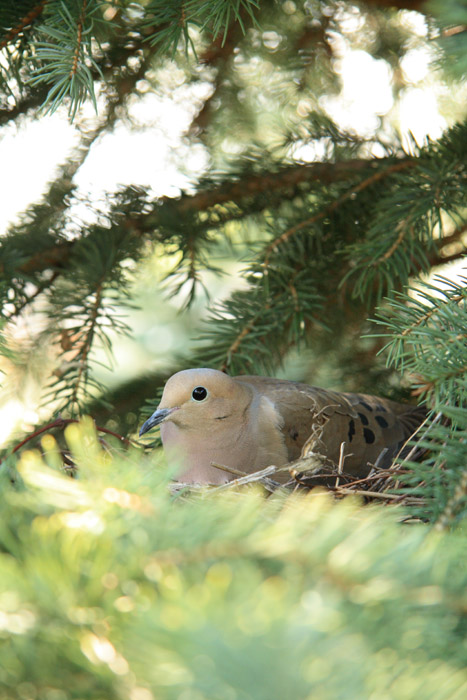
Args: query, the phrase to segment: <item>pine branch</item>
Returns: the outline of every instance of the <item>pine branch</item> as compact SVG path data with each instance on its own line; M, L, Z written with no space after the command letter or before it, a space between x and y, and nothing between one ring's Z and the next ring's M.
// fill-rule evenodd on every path
M348 256L353 259L353 264L343 281L353 280L353 296L363 299L372 298L374 293L380 298L391 290L407 284L410 275L428 271L430 267L429 257L437 247L434 236L437 227L443 237L443 215L449 218L461 230L465 225L465 204L463 192L467 182L467 170L465 166L465 125L458 125L445 134L438 143L428 145L420 151L414 168L393 180L385 193L374 206L371 222L367 229L364 240L352 243L348 249Z
M402 220L398 225L398 233L397 237L390 247L375 261L372 264L377 267L379 265L390 259L402 244L407 233L410 232L413 234L413 228L408 227L408 222Z
M351 188L342 195L319 212L302 222L300 222L283 233L267 246L264 264L266 268L269 263L269 259L272 252L277 252L278 246L286 242L299 231L310 226L334 211L344 202L382 179L402 170L413 167L414 161L406 160L399 163L393 164L366 178Z
M242 199L249 199L255 196L280 191L284 198L296 196L295 186L302 183L317 181L328 183L344 181L348 178L355 178L355 174L362 170L379 166L379 161L368 161L359 159L335 164L325 163L316 163L305 166L288 167L277 173L254 175L239 182L229 183L220 183L217 187L190 195L185 194L176 199L165 196L158 199L156 204L138 214L132 213L125 223L137 238L152 231L167 217L168 213L173 221L186 219L187 214L207 211L212 207L232 201L240 203ZM49 250L45 250L35 254L30 260L26 260L17 267L18 272L26 274L41 272L51 268L65 266L72 252L73 242L66 241L59 243ZM385 167L386 160L381 158L383 169L366 178L343 195L342 199L332 204L328 210L321 212L309 221L304 221L297 230L307 226L315 220L322 219L357 192L390 175L396 170L414 167L414 161L410 159L397 163L391 163ZM98 128L86 140L86 150L100 133ZM270 199L259 204L261 208L271 205ZM270 243L271 252L276 243Z
M445 506L443 511L435 524L435 529L440 530L444 530L451 526L464 502L467 502L467 469L464 469L453 494Z
M211 307L206 328L199 339L206 344L198 351L196 360L234 374L261 370L271 372L279 365L290 348L298 345L305 339L307 330L314 323L320 324L318 318L324 301L317 288L316 282L308 272L302 261L289 252L289 259L283 258L280 265L270 266L265 274L261 263L252 263L248 271L249 289L235 292L224 302Z
M198 135L203 133L210 124L212 116L212 107L216 99L221 98L222 88L226 80L231 61L238 44L251 22L249 22L249 17L243 8L239 11L242 13L243 27L238 23L231 23L223 34L219 32L213 39L209 46L202 52L199 58L200 65L207 66L214 68L216 72L212 91L204 102L202 107L195 116L190 126L189 133Z
M0 42L0 51L6 47L11 42L17 38L25 29L30 27L39 17L41 15L48 0L39 0L41 1L34 5L25 16L19 19L17 23L4 37Z
M86 10L87 0L83 0L82 5L81 13L78 20L77 28L77 32L76 47L74 53L72 65L70 72L70 78L72 81L75 77L78 71L79 60L82 48L82 38L83 26L84 20L86 16Z
M70 400L71 406L79 405L78 395L81 389L81 385L86 382L88 369L87 370L89 356L96 330L97 323L102 302L102 284L99 284L96 289L94 302L92 303L88 322L86 327L81 330L77 348L74 348L75 355L71 361L74 362L78 361L78 372L74 384Z
M409 326L404 329L401 334L401 337L404 337L412 333L416 328L422 324L426 324L430 320L434 314L438 313L442 313L444 311L444 307L442 304L441 306L435 305L424 313L420 314L416 321ZM464 300L466 296L464 292L460 294L454 294L449 296L449 302L456 304Z
M67 430L67 444L81 479L66 479L54 457L58 448L52 439L44 455L30 450L20 459L21 484L11 484L6 464L3 469L0 540L0 582L4 607L2 696L13 700L21 690L34 688L37 698L73 692L79 698L145 697L176 699L188 684L201 696L213 698L239 697L256 699L321 697L355 699L387 696L396 700L462 697L465 689L465 568L460 564L466 548L463 530L431 536L424 525L401 526L407 511L400 508L365 508L350 499L340 503L321 492L305 495L280 492L262 499L259 489L195 490L174 494L156 460L140 460L119 450L104 450L90 421ZM235 650L235 666L225 655Z
M206 32L215 39L221 33L225 40L231 23L238 23L244 35L246 30L243 18L245 14L251 22L256 22L253 8L258 11L259 7L255 0L237 0L233 2L214 3L207 0L196 2L184 2L180 0L175 0L169 4L161 0L150 0L145 9L145 17L141 25L149 32L149 41L158 48L158 52L174 56L179 44L183 42L186 54L191 47L196 57L196 48L190 32L192 27L198 27L202 32Z
M33 75L30 80L32 85L46 84L51 85L47 98L42 108L46 112L54 113L65 97L70 97L69 116L73 120L79 107L89 96L97 111L94 89L94 79L90 67L99 73L99 68L93 56L92 39L96 32L96 26L102 21L100 17L101 7L99 0L83 0L78 4L77 0L69 6L64 3L51 3L47 21L39 26L38 30L45 39L36 43Z
M264 193L273 193L280 192L283 197L292 197L296 195L298 187L302 184L315 182L329 184L355 178L360 171L373 170L382 166L382 170L369 176L360 185L361 190L393 172L413 167L415 163L414 159L408 158L395 163L393 158L373 160L359 158L334 163L318 162L305 165L296 165L278 169L277 172L270 172L251 175L246 174L237 182L220 183L217 187L191 195L182 195L176 206L181 215L191 210L204 211L216 205L225 204L231 201L238 203L245 199L249 199ZM170 198L164 197L161 202L168 202ZM387 163L387 174L385 167Z
M36 430L14 445L10 452L7 456L0 460L0 464L10 456L21 450L27 444L45 433L49 434L52 431L56 429L62 429L72 424L80 424L80 419L65 419L60 417ZM116 438L124 444L129 446L133 443L123 436L105 427L95 424L96 431L104 433Z
M143 79L146 70L151 67L155 49L147 45L144 40L144 36L139 35L134 27L130 43L123 24L117 32L115 16L111 24L115 29L114 34L108 38L108 48L102 56L97 56L94 61L95 68L91 63L88 67L94 81L103 81L102 88L107 94L109 104L114 109L120 104L131 94L138 79ZM36 109L45 103L50 89L46 85L33 87L33 92L30 91L33 86L29 83L23 87L23 97L19 98L15 107L7 109L0 109L0 125L8 122L32 109ZM136 72L128 67L128 62L137 57L139 61L139 67ZM25 87L29 88L29 92L24 93ZM139 60L139 55L143 55L143 59ZM116 92L118 99L117 99L112 91ZM107 115L110 121L111 114Z

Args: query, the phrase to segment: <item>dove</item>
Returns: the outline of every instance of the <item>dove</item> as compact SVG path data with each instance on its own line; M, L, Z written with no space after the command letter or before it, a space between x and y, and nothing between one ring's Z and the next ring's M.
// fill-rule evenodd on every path
M404 444L425 418L425 409L365 394L343 393L296 382L261 376L230 376L220 371L207 368L181 370L170 377L165 386L159 407L141 427L140 437L159 424L164 449L169 465L180 465L176 479L184 483L221 484L234 479L235 475L216 468L214 463L248 474L272 465L280 467L299 458L302 454L319 453L336 466L343 458L343 471L358 478L366 476L378 458L380 468L389 466Z

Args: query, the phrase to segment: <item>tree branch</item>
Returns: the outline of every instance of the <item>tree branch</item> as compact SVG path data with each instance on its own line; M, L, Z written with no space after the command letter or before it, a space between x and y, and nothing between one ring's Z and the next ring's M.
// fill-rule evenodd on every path
M77 37L76 48L74 54L72 67L70 73L70 78L73 78L76 74L78 68L79 58L80 53L82 44L82 34L83 26L86 10L87 0L83 0L82 9L78 22L77 29Z
M408 160L404 160L393 164L387 168L379 171L368 177L346 192L329 205L311 217L297 224L284 232L267 246L265 255L264 266L268 266L271 253L281 244L287 241L297 232L323 218L336 209L346 200L370 186L376 182L394 173L414 165L416 161Z
M11 29L0 43L0 51L4 48L19 35L22 31L30 26L41 14L48 0L42 0L34 7L22 18L20 20L16 26Z
M92 345L97 323L99 311L102 299L102 285L99 285L95 293L95 298L89 320L88 328L85 332L85 338L75 357L79 357L79 368L71 399L71 405L78 404L78 394L82 378L85 372L89 353Z
M247 176L236 182L222 183L216 188L198 192L194 195L183 195L177 200L167 197L162 197L159 201L163 203L175 203L179 212L184 214L188 211L204 211L213 206L256 196L265 192L280 192L282 197L286 196L283 190L294 189L302 183L316 181L323 183L331 183L355 177L356 172L368 169L376 169L388 163L388 167L374 173L357 186L351 193L356 192L381 179L387 175L414 166L417 160L413 158L404 158L394 162L395 158L382 158L373 160L361 159L354 159L337 163L319 162L303 165L295 165L280 169L276 172L263 173Z
M133 213L127 220L128 226L137 237L153 232L159 224L159 212L163 206L169 207L175 217L185 215L190 212L204 211L216 205L252 197L265 193L280 192L283 198L287 197L285 190L290 189L289 197L293 196L298 185L305 182L316 181L331 183L355 177L355 173L373 168L384 168L375 172L350 189L339 199L310 219L300 224L301 228L307 226L316 218L322 218L335 209L344 201L356 193L387 176L395 172L413 167L416 163L416 159L408 158L397 161L385 158L376 160L355 159L339 163L315 163L284 168L276 173L256 174L234 183L222 183L217 187L190 195L183 194L179 199L165 196L158 199L151 211L137 215ZM73 248L73 242L66 241L35 255L18 267L18 271L24 274L65 266ZM281 241L277 239L270 244L271 249Z
M402 338L410 334L413 330L424 322L426 322L435 314L443 309L444 305L442 306L434 306L428 309L426 313L421 316L413 323L402 331L401 336ZM458 295L454 295L450 297L446 300L446 304L452 302L457 303L461 301L467 297L462 294Z

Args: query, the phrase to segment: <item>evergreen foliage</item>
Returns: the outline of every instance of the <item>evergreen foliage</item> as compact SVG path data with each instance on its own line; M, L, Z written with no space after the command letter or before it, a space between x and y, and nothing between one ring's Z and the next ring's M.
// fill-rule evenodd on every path
M467 511L467 295L465 277L453 282L439 266L466 257L467 125L464 105L466 62L465 4L454 0L368 0L354 3L330 0L118 0L19 0L0 4L0 134L8 133L49 112L68 114L79 140L44 192L0 238L0 370L4 371L2 396L23 395L33 376L48 425L35 425L4 448L0 473L0 698L7 700L271 700L288 698L322 700L461 700L467 693L465 518ZM179 491L170 486L160 450L131 446L145 401L152 410L167 376L184 367L206 365L237 373L270 373L347 390L425 402L430 412L406 460L370 478L385 480L378 507L341 497L350 489L335 487L333 499L321 492L262 491L260 485ZM100 201L78 187L76 177L97 142L123 124L141 126L131 110L149 94L185 103L192 119L173 158L187 177L186 191L167 197L129 182ZM136 288L152 263L167 298L172 295L198 343L186 343L164 368L107 388L95 371L129 329ZM394 108L356 131L333 122L327 105L341 92L341 60L349 50L373 57L391 73ZM410 85L403 62L419 52L437 63L448 125L440 137L420 143L399 133L393 116ZM241 279L229 280L232 291L203 305L211 273L237 272L241 260ZM193 174L183 158L196 146L206 155L204 171Z
M454 520L465 513L465 461L463 457L466 403L465 285L455 285L437 301L433 295L438 285L424 287L424 299L412 297L421 276L465 255L467 128L463 113L439 139L405 146L388 116L363 135L337 126L325 111L326 100L340 90L339 65L343 45L383 60L393 71L395 101L405 89L401 65L408 53L438 40L446 45L446 67L454 41L463 43L462 16L451 3L426 6L402 0L391 10L377 0L359 4L324 2L258 2L235 0L173 2L25 1L0 4L0 124L20 124L39 112L67 109L81 138L40 201L29 208L0 240L3 352L15 377L31 365L38 372L50 415L78 416L102 402L108 412L111 395L95 376L100 348L110 353L117 334L129 332L121 311L132 302L132 285L143 260L152 254L174 262L164 283L184 311L202 295L206 271L219 271L221 255L243 259L243 281L227 298L213 300L197 333L197 349L173 357L173 367L209 365L234 373L277 372L299 355L304 358L295 378L312 381L324 376L337 388L410 398L410 385L437 421L421 439L431 447L422 464L412 466L404 484L422 490L429 500L423 514L436 522L455 497ZM73 181L97 140L125 119L131 120L131 104L147 92L170 93L178 85L187 90L204 86L185 141L204 146L210 165L177 197L157 197L149 190L131 185L109 194L103 207L88 201L86 223L78 213L86 200ZM120 393L112 418L125 433L135 429L123 416L130 403L133 412L147 399L149 379ZM425 35L410 30L406 12L414 8L427 14ZM36 319L26 343L19 343L14 330L31 317ZM369 321L377 308L385 327L378 336ZM93 122L81 115L86 100L99 111ZM162 380L159 374L150 393L155 396Z
M388 362L392 362L402 370L410 372L418 394L425 396L436 418L427 428L421 445L429 451L422 464L413 464L411 469L400 477L402 482L411 493L423 493L427 500L417 513L436 521L441 528L455 520L464 516L467 505L466 465L467 461L467 392L465 356L467 333L467 290L464 277L459 284L437 276L434 284L423 283L415 298L401 294L390 302L387 311L381 312L378 322L383 324L390 339L388 346Z
M400 526L398 509L364 508L348 500L332 505L324 494L272 496L266 503L260 493L223 491L184 498L169 496L165 472L136 452L119 454L100 445L90 423L67 427L67 439L81 477L77 481L60 474L61 456L50 434L43 441L44 458L37 452L23 452L15 488L3 478L0 526L0 691L2 698L72 699L129 698L136 700L195 698L231 698L262 700L277 698L390 698L396 700L462 699L467 686L465 605L466 569L462 563L463 539L460 533L431 533L422 525Z

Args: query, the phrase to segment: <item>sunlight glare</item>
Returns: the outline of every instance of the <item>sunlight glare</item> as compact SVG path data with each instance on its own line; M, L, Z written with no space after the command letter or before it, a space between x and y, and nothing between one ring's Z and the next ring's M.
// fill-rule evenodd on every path
M326 110L339 124L344 129L353 130L362 135L370 135L379 125L379 116L387 113L393 105L393 98L391 86L391 69L385 60L375 59L366 52L361 50L345 51L342 57L338 62L337 72L341 75L342 83L342 92L336 96L326 96L320 99L320 103Z

